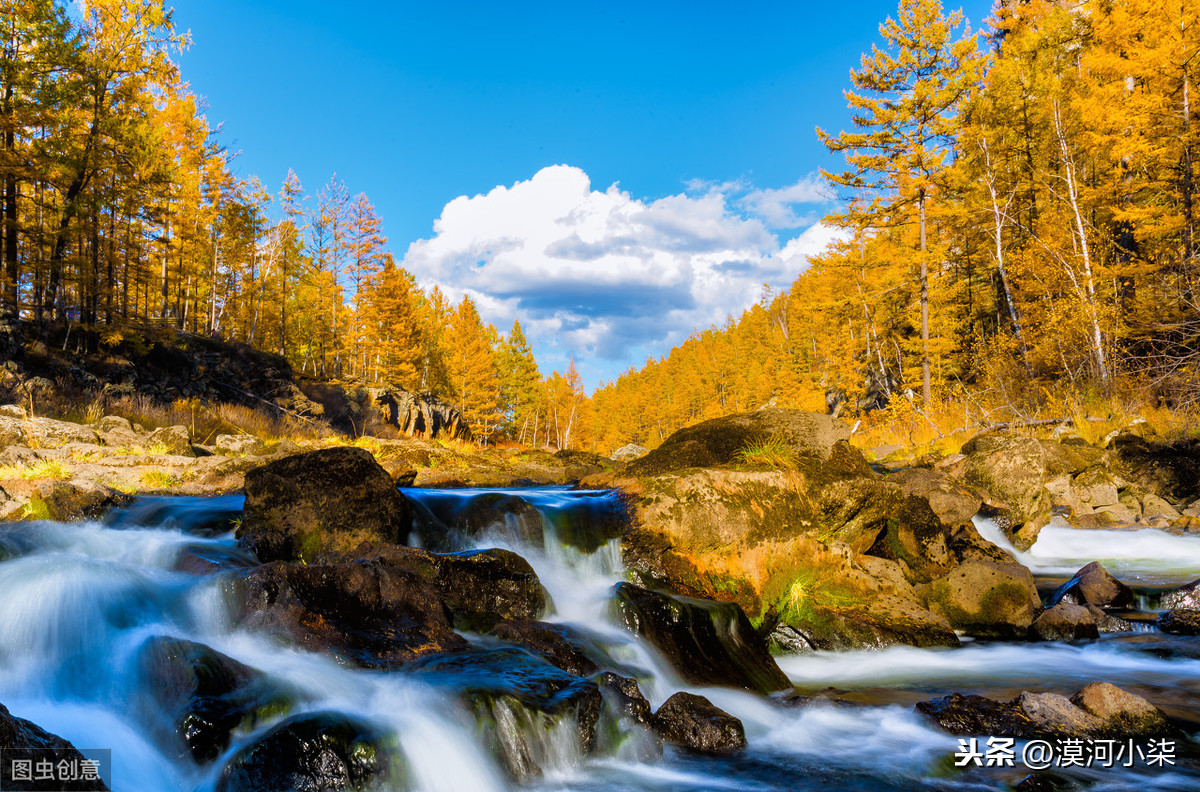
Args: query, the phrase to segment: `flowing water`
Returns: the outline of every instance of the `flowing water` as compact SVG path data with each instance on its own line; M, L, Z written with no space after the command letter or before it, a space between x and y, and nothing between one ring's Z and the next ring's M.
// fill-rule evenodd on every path
M203 767L163 747L162 726L146 716L146 692L138 652L154 637L169 636L201 642L262 672L294 701L291 712L335 710L367 720L396 737L412 790L570 790L947 790L1004 789L1026 774L1021 768L958 771L951 766L958 740L932 728L912 711L912 702L952 692L1010 695L1021 690L1048 690L1069 694L1090 681L1109 680L1149 697L1173 715L1200 721L1200 641L1141 630L1082 644L969 643L957 651L901 648L870 652L817 653L780 658L780 665L803 694L832 688L852 705L821 704L802 707L730 689L689 688L650 647L619 627L612 614L611 589L625 575L613 526L616 504L611 494L548 489L499 492L405 490L422 514L448 523L472 513L479 531L462 547L508 547L530 561L555 603L550 619L583 631L621 673L635 675L655 708L676 690L692 689L743 720L750 748L734 758L699 757L668 748L660 755L634 740L585 759L568 735L550 730L536 736L543 773L533 781L515 783L482 744L475 721L451 692L419 674L361 670L232 626L221 591L222 578L255 562L238 549L230 531L242 498L144 498L100 523L66 525L43 521L0 528L0 700L12 712L83 747L112 749L112 788L121 792L212 791L223 761L272 723L238 736L223 756ZM1200 539L1151 532L1077 531L1053 525L1021 560L1045 580L1061 579L1088 561L1100 560L1125 580L1149 590L1200 578ZM1200 772L1182 767L1093 770L1084 774L1093 789L1200 789ZM481 498L508 504L480 523ZM994 525L980 520L979 530L995 541L1004 540Z

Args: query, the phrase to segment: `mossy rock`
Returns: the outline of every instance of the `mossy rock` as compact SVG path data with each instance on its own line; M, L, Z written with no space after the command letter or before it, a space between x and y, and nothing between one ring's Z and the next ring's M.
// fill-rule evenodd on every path
M955 629L979 638L1026 639L1032 622L1042 613L1042 606L1031 572L1019 564L980 560L963 563L947 574L918 589L919 594L930 610L945 617Z

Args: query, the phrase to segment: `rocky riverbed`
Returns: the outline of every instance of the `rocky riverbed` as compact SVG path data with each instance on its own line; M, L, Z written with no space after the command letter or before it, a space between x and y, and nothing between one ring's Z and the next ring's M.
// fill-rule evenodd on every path
M975 438L958 458L895 471L870 465L849 443L849 427L822 415L768 410L690 427L649 453L621 462L574 454L475 454L420 442L308 449L237 437L198 447L182 427L150 433L108 418L86 427L31 418L2 407L7 500L62 510L14 522L0 532L0 616L2 747L47 750L59 759L112 748L105 784L114 789L885 789L1127 787L1187 788L1200 780L1192 737L1200 722L1196 659L1200 657L1200 537L1193 536L1195 446L1117 437L1108 449L998 434ZM1038 739L1059 746L1124 741L1143 753L1140 764L1107 768L973 762L961 752L970 741L1010 740L1017 753ZM147 496L115 477L162 466L176 479ZM743 451L767 437L788 447L787 460L763 465ZM1091 526L1113 498L1133 515ZM1170 742L1172 765L1146 759ZM98 496L58 500L55 486Z

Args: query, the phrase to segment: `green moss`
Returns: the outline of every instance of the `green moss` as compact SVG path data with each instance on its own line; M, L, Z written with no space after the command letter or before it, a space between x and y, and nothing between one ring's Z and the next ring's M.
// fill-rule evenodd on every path
M22 508L19 519L31 521L44 520L50 520L52 517L48 504L41 497L34 495Z
M299 548L298 553L300 560L306 564L316 559L322 549L322 539L320 531L314 530L304 535Z

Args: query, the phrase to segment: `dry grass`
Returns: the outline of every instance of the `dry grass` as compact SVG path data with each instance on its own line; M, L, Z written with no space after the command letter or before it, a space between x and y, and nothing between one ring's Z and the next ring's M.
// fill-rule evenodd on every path
M8 466L0 467L0 480L12 480L21 479L29 481L42 479L67 480L72 476L70 469L62 462L58 460L41 460L31 465L21 466Z
M1068 382L1031 385L1017 392L1011 387L982 387L968 391L958 387L924 411L902 396L895 396L887 409L863 415L851 442L863 449L892 445L902 446L909 455L932 453L943 456L958 452L967 439L998 424L1011 424L1006 431L1045 438L1065 423L1065 430L1093 444L1100 445L1111 433L1146 424L1162 438L1200 437L1200 414L1191 409L1173 409L1154 398L1151 391L1127 379L1114 385L1109 391L1079 388Z
M180 484L181 480L174 475L165 471L157 469L147 469L142 472L141 479L141 484L144 489L155 490L169 489Z

